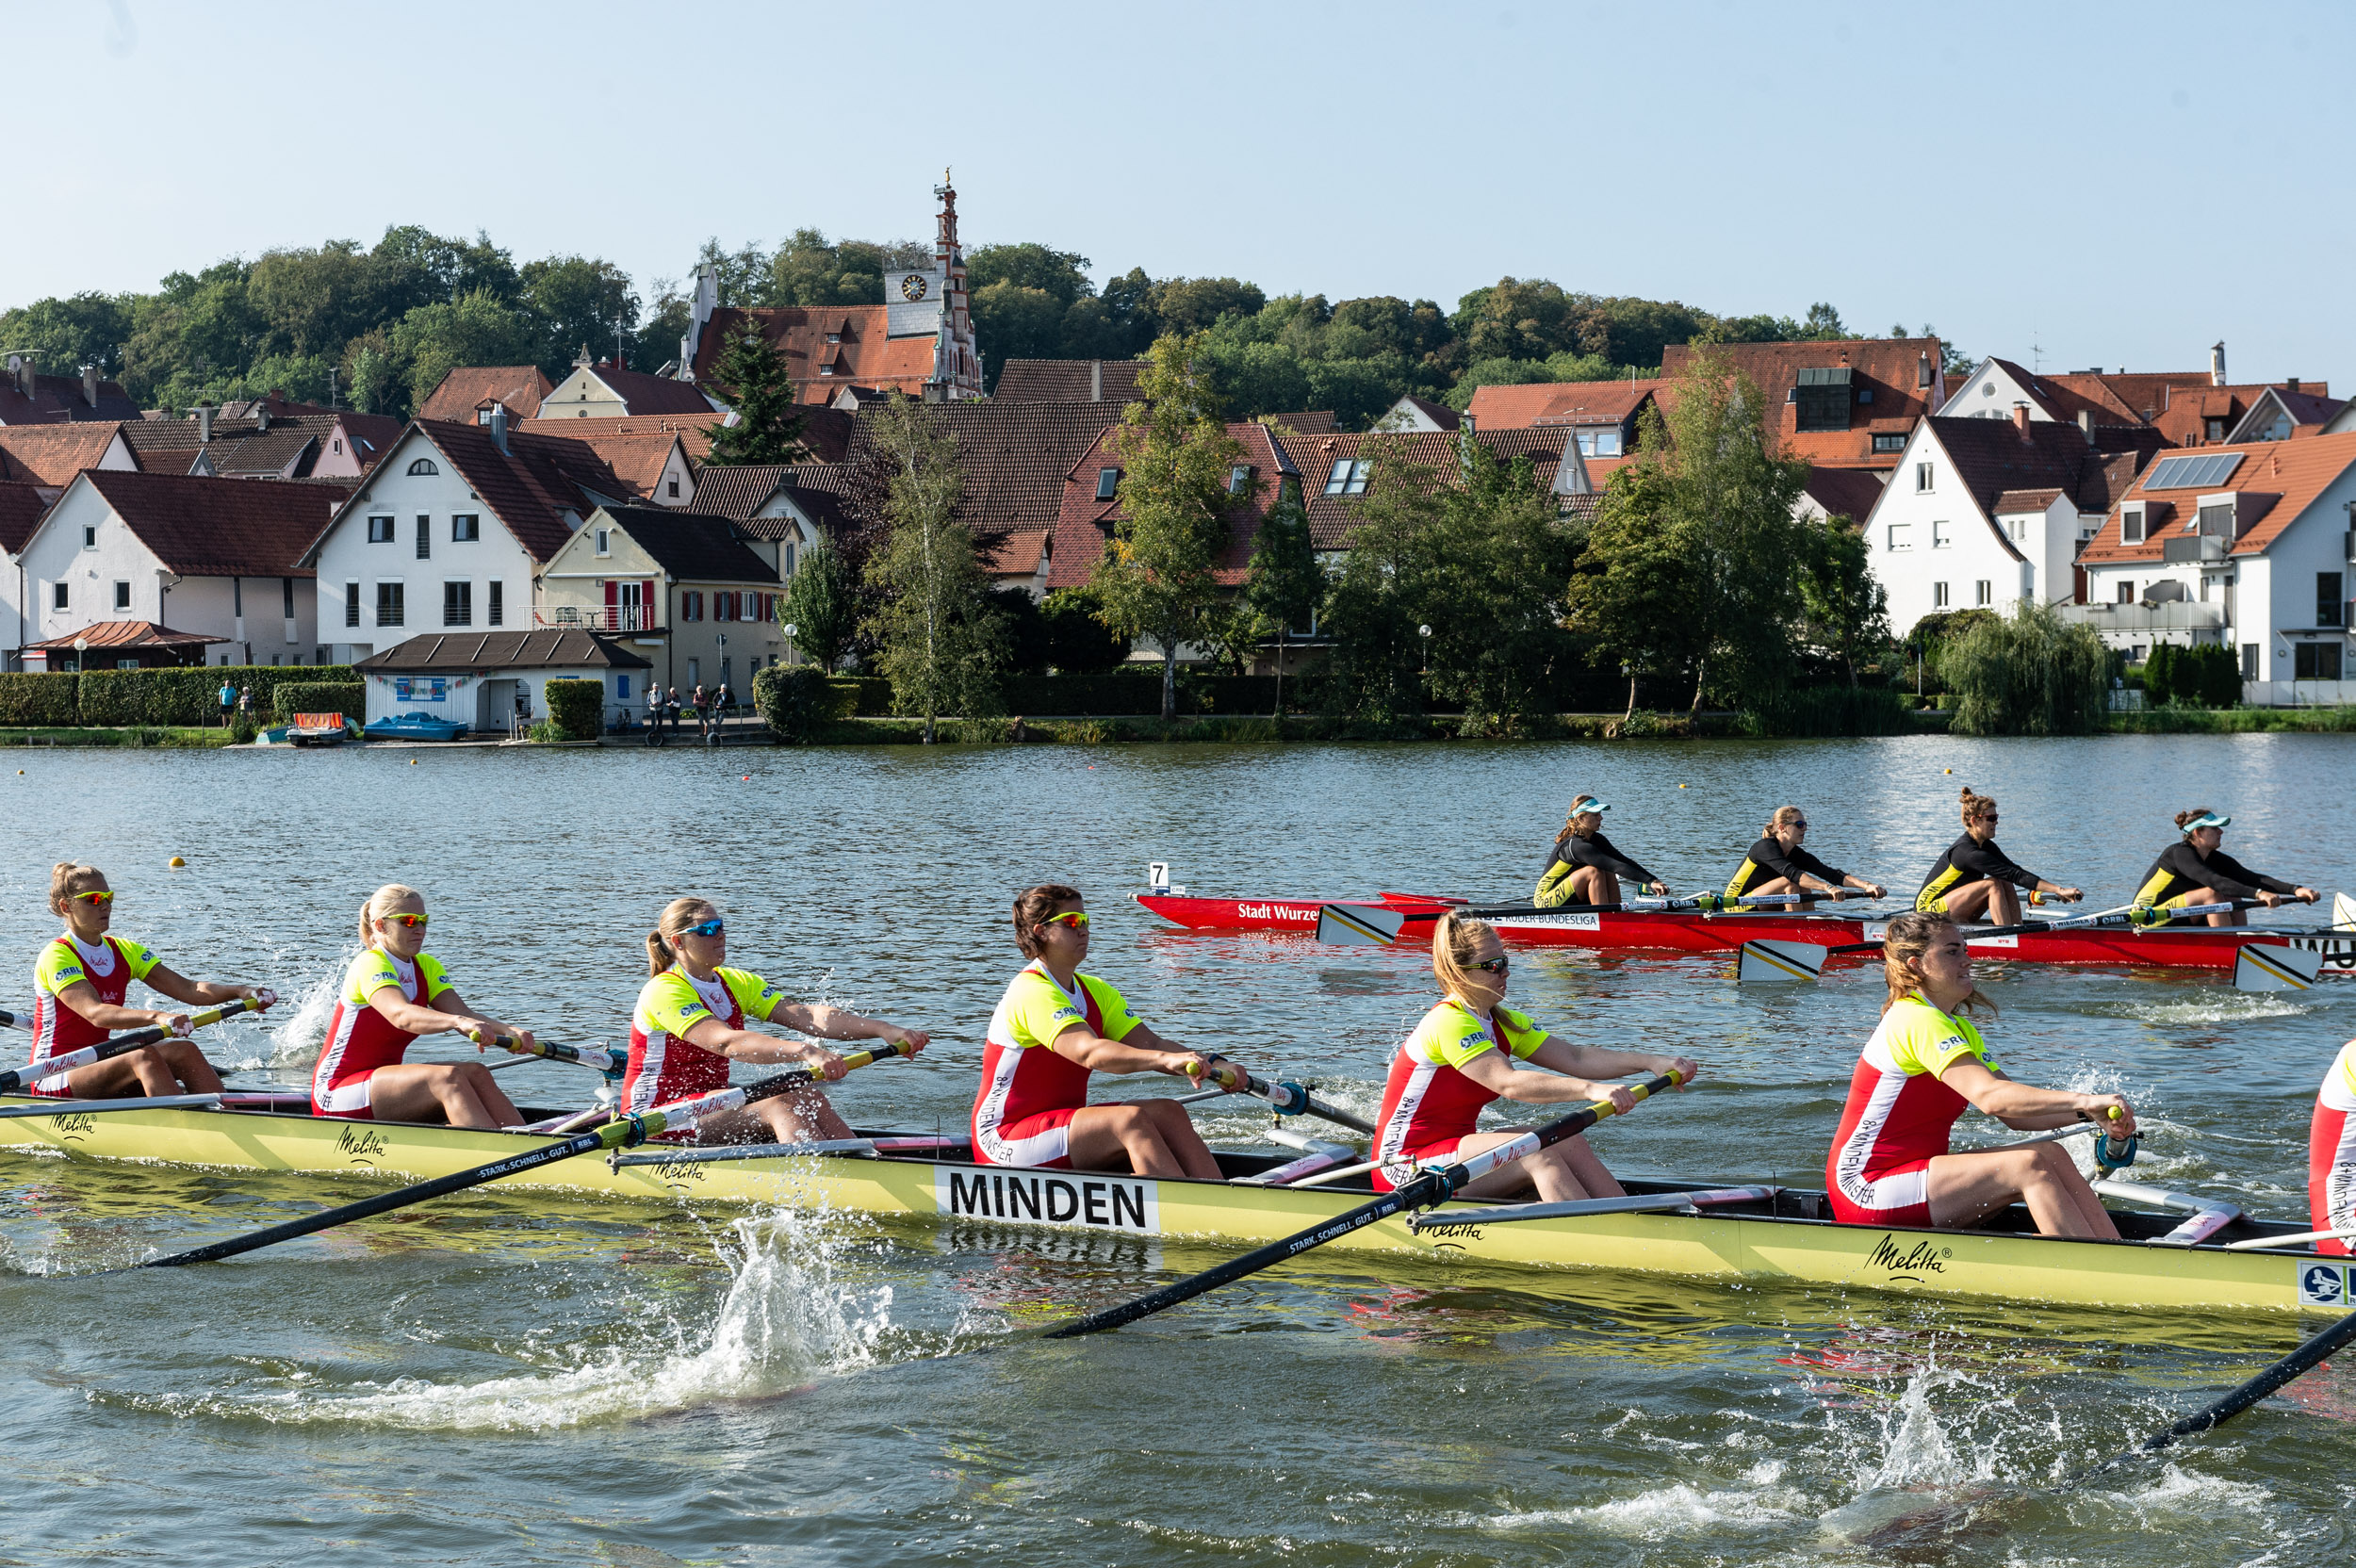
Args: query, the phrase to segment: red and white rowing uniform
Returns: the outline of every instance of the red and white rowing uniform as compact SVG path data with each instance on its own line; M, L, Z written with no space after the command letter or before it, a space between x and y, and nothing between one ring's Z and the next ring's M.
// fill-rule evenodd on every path
M720 967L711 980L699 980L677 965L649 980L642 989L633 1013L629 1058L622 1091L622 1106L631 1114L728 1086L731 1059L691 1043L685 1037L698 1022L716 1017L729 1030L744 1029L747 1017L766 1021L792 1001L779 989L750 972ZM665 1137L687 1136L684 1131Z
M110 1032L91 1023L59 999L58 993L78 983L89 982L103 1003L123 1006L129 982L145 977L159 961L139 943L104 933L96 947L87 947L68 933L58 937L43 948L35 965L33 1042L28 1065L108 1040ZM42 1097L71 1097L67 1073L58 1073L36 1081L30 1093Z
M2311 1120L2310 1168L2311 1224L2317 1231L2356 1229L2356 1040L2343 1047L2321 1086ZM2352 1249L2342 1239L2317 1242L2317 1251L2348 1256Z
M1513 1057L1526 1060L1552 1037L1525 1015L1500 1004L1486 1021L1452 997L1432 1007L1399 1050L1390 1066L1371 1158L1386 1162L1452 1160L1460 1141L1474 1131L1481 1109L1499 1096L1461 1070L1464 1065L1496 1047L1500 1033ZM1388 1173L1380 1166L1369 1174L1378 1191L1394 1190Z
M1016 975L996 1007L988 1029L981 1080L971 1120L975 1163L1069 1169L1069 1124L1078 1110L1085 1108L1091 1070L1050 1050L1051 1041L1077 1023L1084 1023L1100 1037L1120 1042L1142 1025L1119 990L1095 976L1078 973L1079 989L1068 990L1037 960Z
M438 961L422 953L412 962L372 947L360 954L351 965L314 1071L312 1088L313 1116L373 1120L371 1076L380 1068L400 1064L416 1036L394 1026L370 1002L384 988L397 988L404 1000L431 1007L436 998L454 989Z
M1837 1221L1848 1224L1928 1227L1927 1168L1932 1159L1949 1153L1952 1126L1970 1102L1939 1079L1947 1067L1969 1056L1994 1072L1999 1068L1972 1022L1939 1010L1916 994L1891 1004L1863 1049L1826 1165L1826 1188Z

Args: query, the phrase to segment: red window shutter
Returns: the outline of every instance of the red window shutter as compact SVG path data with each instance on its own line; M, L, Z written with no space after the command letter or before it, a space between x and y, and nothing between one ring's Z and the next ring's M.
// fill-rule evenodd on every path
M642 583L641 617L639 624L641 629L651 629L659 624L660 617L656 612L658 601L656 597L656 585L651 580Z
M607 625L609 629L618 626L619 582L608 579L603 584L607 615Z

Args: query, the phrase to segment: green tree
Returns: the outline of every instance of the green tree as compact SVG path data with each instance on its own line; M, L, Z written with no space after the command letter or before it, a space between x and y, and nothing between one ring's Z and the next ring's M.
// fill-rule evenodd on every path
M1115 670L1128 659L1132 646L1131 640L1113 631L1103 620L1103 602L1093 590L1086 586L1051 590L1040 609L1047 640L1046 662L1055 673L1073 675L1104 674Z
M2105 722L2109 657L2097 633L2088 625L2065 623L2053 609L2024 597L2009 618L1991 617L1966 629L1946 651L1941 662L1951 688L1960 695L1954 728L1969 734L2083 735L2100 730Z
M614 355L620 334L619 360L627 364L629 334L640 319L641 301L627 274L610 261L573 255L548 257L526 264L521 270L522 303L534 320L539 344L532 358L554 379L568 373L578 351L585 345L594 359Z
M1238 607L1238 618L1250 627L1254 644L1273 638L1277 645L1275 714L1281 719L1283 709L1282 685L1289 637L1295 628L1310 628L1326 594L1326 579L1316 554L1307 514L1298 496L1286 496L1270 508L1260 523Z
M1577 551L1526 456L1505 462L1473 440L1462 440L1456 472L1445 482L1421 482L1434 497L1432 523L1422 540L1420 624L1433 629L1425 643L1429 691L1462 706L1464 734L1516 729L1542 711L1552 711L1553 671L1572 651L1560 619L1562 590Z
M1700 659L1699 597L1673 522L1666 478L1658 469L1631 464L1612 475L1564 596L1564 625L1587 640L1589 662L1598 667L1616 667L1629 681L1626 718L1635 711L1639 681L1645 676L1689 671Z
M1056 251L1042 244L1029 243L980 245L966 253L968 284L976 295L984 288L1000 284L1043 292L1055 299L1059 308L1066 308L1096 292L1087 273L1092 263L1083 254Z
M411 310L390 333L390 351L401 367L409 394L407 409L420 405L451 368L466 366L495 366L532 363L537 344L532 319L486 290L477 290L449 303L429 304Z
M651 285L654 299L634 338L630 367L644 373L658 373L678 360L679 343L687 332L692 313L692 301L680 292L677 279L656 278Z
M706 427L713 444L707 463L723 466L786 464L806 461L808 453L799 438L805 416L797 406L785 362L756 319L748 318L744 332L725 342L721 356L709 371L712 388L736 413L739 423Z
M46 298L25 306L0 312L0 349L35 351L37 367L42 373L74 374L84 365L94 365L113 376L122 368L123 346L133 333L134 297L87 291L67 299Z
M868 565L868 577L884 596L875 628L882 671L892 681L895 710L924 715L924 743L934 743L938 717L947 711L973 718L995 714L1001 706L997 681L1004 640L972 532L955 514L963 490L956 445L922 403L894 398L872 416L872 448L890 466L891 477L883 509L890 533Z
M1427 537L1434 509L1430 496L1408 481L1410 469L1398 459L1403 444L1386 438L1366 442L1360 452L1376 466L1364 498L1352 505L1353 518L1341 565L1329 581L1322 626L1333 643L1317 674L1322 705L1334 714L1383 726L1398 725L1424 712L1422 619Z
M988 285L972 293L970 303L977 343L984 345L989 389L994 389L998 374L1009 359L1058 358L1063 354L1068 306L1047 291L1001 280Z
M856 635L858 610L856 573L845 556L824 541L804 551L778 604L777 617L794 645L817 668L829 674L839 668Z
M1890 639L1886 593L1871 571L1866 542L1861 527L1844 516L1828 518L1803 533L1808 548L1802 562L1801 588L1808 641L1837 657L1856 688L1857 659L1885 646Z
M1162 717L1175 716L1175 665L1181 645L1203 639L1220 594L1213 570L1228 537L1229 479L1244 449L1226 431L1213 387L1194 367L1203 337L1168 335L1155 343L1138 380L1140 401L1127 406L1117 442L1124 466L1118 489L1121 514L1090 581L1104 601L1104 620L1116 632L1151 641L1163 655Z

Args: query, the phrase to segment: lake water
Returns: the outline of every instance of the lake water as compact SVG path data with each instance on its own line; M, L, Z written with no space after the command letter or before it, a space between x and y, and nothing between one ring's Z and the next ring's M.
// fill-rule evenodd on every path
M1210 1260L1207 1250L838 1217L548 1206L473 1195L206 1268L90 1280L76 1275L298 1212L302 1183L10 1158L0 1164L3 1563L1634 1563L2346 1564L2356 1473L2356 1362L2328 1368L2172 1459L2055 1498L2027 1489L2191 1408L2289 1348L2289 1323L1949 1306L1862 1295L1309 1258L1114 1335L938 1361L937 1351L1120 1298ZM689 890L727 907L734 960L807 994L932 1029L931 1052L850 1079L837 1103L867 1124L962 1126L990 1008L1019 963L1004 921L1013 890L1055 878L1091 894L1099 972L1168 1035L1302 1078L1370 1112L1391 1049L1432 999L1415 954L1170 931L1125 899L1153 858L1205 893L1526 892L1575 790L1609 796L1614 841L1682 888L1721 885L1775 805L1804 805L1822 856L1909 892L1954 834L1960 784L2000 796L2006 849L2103 906L2124 903L2184 806L2231 811L2233 852L2324 890L2356 886L2349 738L2274 735L2041 743L1961 740L1390 747L260 753L30 752L0 770L0 949L25 966L56 925L41 906L51 860L94 859L119 889L117 925L188 973L268 981L290 1005L207 1037L242 1083L303 1080L365 894L388 879L428 891L434 951L477 1004L564 1040L623 1040L656 910ZM1994 974L1993 1049L2018 1077L2128 1093L2154 1124L2141 1175L2303 1219L2307 1107L2331 1052L2356 1029L2356 982L2292 997L2240 996L2211 979L2047 971ZM1737 991L1724 961L1517 954L1513 1000L1576 1037L1691 1050L1705 1084L1601 1132L1598 1150L1620 1171L1817 1184L1849 1071L1880 1000L1870 971L1773 995ZM1982 1501L1974 1524L1893 1546L1852 1543L1824 1516L1893 1484ZM587 1073L533 1062L500 1075L520 1100L585 1103ZM1264 1118L1211 1108L1204 1128L1241 1146Z

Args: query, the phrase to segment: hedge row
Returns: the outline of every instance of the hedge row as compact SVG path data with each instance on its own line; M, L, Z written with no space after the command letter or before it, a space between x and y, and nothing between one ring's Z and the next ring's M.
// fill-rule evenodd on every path
M0 674L0 725L108 727L196 727L220 721L218 691L223 682L253 693L257 714L272 711L274 693L281 687L330 683L344 688L360 684L350 666L192 666L164 669L91 671L83 673Z
M598 678L548 679L544 686L549 721L570 741L596 741L603 730L604 683Z
M1103 716L1155 716L1161 712L1162 678L1159 669L1148 673L1073 676L1012 677L1004 683L1005 702L1008 712ZM1177 680L1176 708L1180 714L1271 714L1277 696L1277 678L1270 676L1209 676L1182 672ZM1302 690L1297 678L1286 683L1294 694Z
M356 682L287 682L277 687L272 695L273 710L277 723L289 724L300 713L338 713L356 723L365 719L365 684Z

